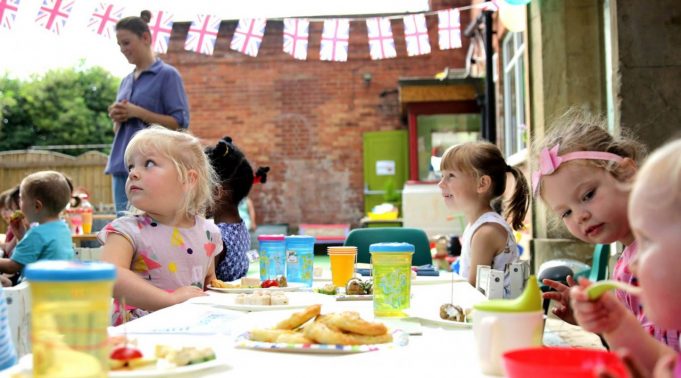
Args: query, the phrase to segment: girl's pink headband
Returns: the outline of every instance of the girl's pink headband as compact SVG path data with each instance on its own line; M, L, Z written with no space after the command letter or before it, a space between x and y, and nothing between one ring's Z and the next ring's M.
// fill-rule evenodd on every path
M577 151L558 156L559 145L557 144L550 149L544 147L539 154L539 170L532 174L532 182L533 194L536 196L542 176L550 175L558 169L561 164L568 161L581 159L592 160L606 160L620 163L623 159L623 157L612 153L599 151Z

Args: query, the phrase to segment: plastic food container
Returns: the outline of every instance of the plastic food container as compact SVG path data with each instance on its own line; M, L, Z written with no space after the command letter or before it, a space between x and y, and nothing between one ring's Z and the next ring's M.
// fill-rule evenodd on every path
M301 235L294 235L285 237L286 247L286 276L288 282L304 283L307 287L312 287L313 277L313 270L314 248L315 238L311 236Z
M286 245L285 236L280 234L275 235L262 235L258 236L260 261L260 280L262 281L275 278L280 275L284 276L286 273Z
M66 261L44 260L26 266L24 274L29 283L32 299L32 321L33 377L106 377L109 369L109 353L107 328L110 323L111 298L116 271L112 264L95 262L89 263Z
M406 312L410 307L411 269L412 256L415 249L413 245L408 243L377 243L370 245L369 249L371 256L374 283L373 284L373 295L374 315L380 317L402 317L407 316Z

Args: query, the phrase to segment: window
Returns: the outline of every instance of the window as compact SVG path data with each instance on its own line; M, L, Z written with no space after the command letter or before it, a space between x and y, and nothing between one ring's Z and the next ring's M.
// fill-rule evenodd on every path
M504 105L503 113L505 142L504 143L504 151L507 157L517 153L521 151L527 147L528 130L526 126L525 107L524 66L524 61L525 47L522 32L510 32L504 37L503 44L503 83Z
M446 149L450 146L479 139L479 133L481 118L479 114L435 114L433 115L422 115L418 116L418 139L417 143L418 153L419 181L430 181L439 180L440 176L439 161Z

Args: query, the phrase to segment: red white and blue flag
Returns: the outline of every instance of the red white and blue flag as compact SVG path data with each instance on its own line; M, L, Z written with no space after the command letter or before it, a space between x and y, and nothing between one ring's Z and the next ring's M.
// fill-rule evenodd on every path
M173 15L166 11L161 10L153 14L151 21L148 26L150 28L152 40L152 50L158 53L166 53L167 51L173 24Z
M297 19L284 19L283 44L283 51L298 60L306 60L307 56L308 41L309 35L309 21L304 19Z
M51 32L55 33L59 35L63 30L73 8L75 1L71 0L43 0L42 4L39 10L35 20L37 24Z
M427 54L431 53L431 49L428 37L428 31L426 25L425 14L413 14L403 18L404 26L404 31L408 56L414 56Z
M438 11L438 16L439 22L438 26L439 42L439 46L441 50L459 48L462 46L461 35L460 14L459 10L455 8L455 9L444 10Z
M231 42L230 44L230 48L249 56L256 57L265 32L266 23L266 19L240 19Z
M190 26L185 44L185 50L192 51L208 55L213 55L214 49L216 42L220 25L221 19L214 15L197 15Z
M345 19L335 19L331 20L325 20L321 38L320 59L324 61L347 61L348 56L349 34L349 20Z
M396 50L391 27L390 19L386 18L371 18L366 20L370 53L371 59L376 60L396 57Z
M20 1L21 0L0 0L0 28L4 28L10 30L14 24Z
M124 8L102 2L100 2L92 14L88 23L88 29L99 35L109 39L115 38L115 25L123 16Z

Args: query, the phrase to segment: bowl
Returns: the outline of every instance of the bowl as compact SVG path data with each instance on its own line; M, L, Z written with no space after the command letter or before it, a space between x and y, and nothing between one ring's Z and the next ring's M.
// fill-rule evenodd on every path
M611 352L593 349L573 348L541 347L515 350L504 353L503 358L504 368L507 376L513 378L527 377L540 378L546 377L557 378L594 378L596 369L602 366L615 376L624 378L629 376L627 370L618 356Z

